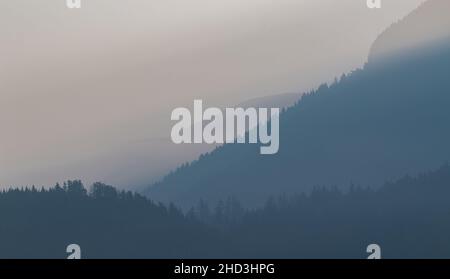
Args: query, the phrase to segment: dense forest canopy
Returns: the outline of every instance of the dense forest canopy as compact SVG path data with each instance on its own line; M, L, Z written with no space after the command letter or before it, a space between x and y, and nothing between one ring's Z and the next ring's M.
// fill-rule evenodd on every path
M118 191L114 188L100 183L94 184L88 192L79 181L70 181L61 186L57 185L49 190L32 188L13 189L0 193L0 258L66 258L65 247L72 243L80 244L84 258L203 258L207 257L266 258L366 258L366 246L375 242L382 247L383 257L389 258L420 257L431 258L450 257L450 223L448 219L450 212L450 166L446 164L436 171L428 172L415 177L406 176L398 181L388 183L376 190L352 185L346 193L334 187L317 187L309 194L273 197L267 200L263 208L255 210L245 210L236 197L230 197L213 205L203 200L184 214L173 205L157 204L135 193Z

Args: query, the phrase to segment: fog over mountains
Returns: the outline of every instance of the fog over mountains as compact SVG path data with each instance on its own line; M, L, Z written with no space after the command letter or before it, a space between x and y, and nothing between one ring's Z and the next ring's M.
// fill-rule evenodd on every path
M87 0L79 10L66 9L65 0L49 0L41 1L15 0L0 2L0 33L2 37L0 48L0 188L18 185L49 185L69 179L82 179L88 184L98 180L122 187L147 184L162 176L184 161L190 161L206 150L204 146L174 146L169 139L171 126L170 115L173 108L190 105L195 98L201 98L210 106L234 106L252 99L287 92L303 92L363 64L366 60L371 43L381 31L416 7L422 0L388 0L381 11L367 9L364 0L278 0L189 0Z

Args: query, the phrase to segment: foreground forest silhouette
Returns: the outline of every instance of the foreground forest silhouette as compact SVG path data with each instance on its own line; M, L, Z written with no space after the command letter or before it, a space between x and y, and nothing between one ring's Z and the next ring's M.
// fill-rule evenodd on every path
M157 204L137 194L118 191L112 187L97 182L88 192L79 181L70 181L47 190L43 189L29 188L4 191L0 194L0 257L27 258L66 258L65 247L70 243L80 244L84 258L192 258L214 257L295 258L365 258L365 247L373 242L381 245L384 257L450 257L450 202L450 166L446 164L438 170L413 177L406 177L375 190L353 186L345 193L335 188L316 188L310 195L303 194L287 197L270 198L262 209L245 211L237 199L231 198L210 206L204 201L184 214L172 205Z

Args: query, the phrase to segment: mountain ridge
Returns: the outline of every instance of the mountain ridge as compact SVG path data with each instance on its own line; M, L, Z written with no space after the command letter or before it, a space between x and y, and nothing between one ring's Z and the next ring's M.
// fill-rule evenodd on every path
M449 119L450 89L446 75L450 70L450 46L440 45L429 52L414 54L405 59L391 59L386 64L370 62L362 69L356 70L330 86L325 84L305 95L292 107L284 111L280 117L280 150L278 154L267 157L258 156L257 145L225 145L203 155L196 161L185 164L145 191L150 198L167 202L173 202L184 208L188 208L202 199L213 202L231 196L238 197L246 207L260 206L269 196L310 191L315 185L335 185L346 189L351 183L376 186L407 173L415 174L422 170L435 168L450 159L450 132L447 128Z

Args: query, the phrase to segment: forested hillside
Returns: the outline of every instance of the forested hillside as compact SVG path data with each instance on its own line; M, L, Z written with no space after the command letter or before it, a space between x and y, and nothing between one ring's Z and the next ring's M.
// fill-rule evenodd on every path
M228 196L237 196L248 207L259 206L271 195L298 193L311 190L314 185L333 185L345 187L351 183L375 186L406 173L416 174L422 170L436 168L450 159L450 131L448 127L450 119L450 83L447 76L450 71L450 44L442 44L419 51L420 55L404 56L379 64L367 64L364 69L356 71L329 86L325 85L306 95L293 107L282 113L280 117L280 149L278 155L260 155L256 145L226 145L200 157L197 161L186 164L167 176L160 182L146 189L146 194L153 199L174 203L186 208L202 199L214 202Z

